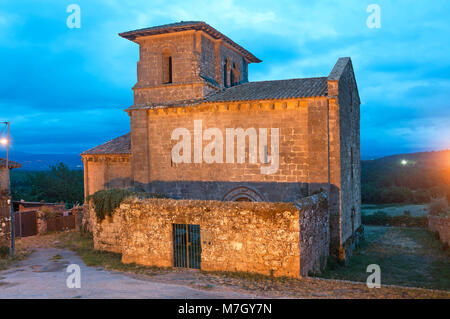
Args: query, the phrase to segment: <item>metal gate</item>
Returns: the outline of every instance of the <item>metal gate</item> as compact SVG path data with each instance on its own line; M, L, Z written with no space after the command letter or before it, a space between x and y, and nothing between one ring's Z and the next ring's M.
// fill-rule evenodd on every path
M52 217L47 219L47 230L48 232L53 231L62 231L71 229L75 229L75 217L74 215L71 215L67 216L62 216Z
M179 267L199 269L201 268L201 252L200 229L200 225L177 224L173 224L173 253L174 267Z
M27 211L25 212L14 212L15 232L15 237L24 237L37 235L37 211Z

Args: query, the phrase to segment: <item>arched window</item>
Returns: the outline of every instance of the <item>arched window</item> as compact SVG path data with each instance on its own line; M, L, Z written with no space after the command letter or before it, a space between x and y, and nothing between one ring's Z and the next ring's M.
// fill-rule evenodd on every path
M230 73L230 86L234 86L235 85L234 78L234 68L235 67L231 68ZM233 65L234 67L234 62Z
M228 87L228 60L225 60L223 66L223 79L224 87Z
M223 201L241 201L258 202L265 201L265 200L261 194L255 190L244 186L240 186L233 189L226 193L223 199Z
M172 75L172 56L170 52L168 50L164 52L163 57L163 83L168 84L168 83L172 83L173 78Z
M231 86L233 86L239 84L240 76L239 70L234 61L233 63L230 72L230 78Z

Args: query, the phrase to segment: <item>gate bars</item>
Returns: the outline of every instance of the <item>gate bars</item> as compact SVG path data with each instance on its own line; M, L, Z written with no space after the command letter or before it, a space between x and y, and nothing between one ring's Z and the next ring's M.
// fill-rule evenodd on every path
M174 267L180 267L187 268L200 269L201 265L201 252L200 229L200 225L178 224L173 224L173 245Z

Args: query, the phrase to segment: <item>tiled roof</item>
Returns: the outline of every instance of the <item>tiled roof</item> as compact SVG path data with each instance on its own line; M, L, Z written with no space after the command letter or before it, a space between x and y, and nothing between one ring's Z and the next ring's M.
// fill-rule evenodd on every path
M22 165L19 163L9 160L8 163L8 165L10 169L15 168L20 168ZM0 168L6 167L6 159L0 158Z
M212 94L206 98L206 101L212 102L231 101L261 100L276 99L298 98L307 97L326 96L328 88L326 77L319 77L317 78L306 78L283 80L272 81L250 82L231 87L221 91Z
M117 154L131 154L131 133L126 134L109 141L105 143L90 149L82 153L81 155L93 155L112 154L110 155Z
M197 30L205 32L211 36L216 39L221 39L227 43L232 46L240 52L251 62L258 63L262 61L256 57L251 53L236 43L226 36L215 29L209 25L202 21L183 21L174 23L157 26L120 33L118 35L129 40L134 41L137 37L168 33L184 31L191 30Z

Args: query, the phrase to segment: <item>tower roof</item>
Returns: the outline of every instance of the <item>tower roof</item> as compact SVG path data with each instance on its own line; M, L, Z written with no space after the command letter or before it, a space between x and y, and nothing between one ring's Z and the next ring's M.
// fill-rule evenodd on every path
M157 26L146 28L120 33L119 32L119 36L135 42L138 37L169 33L185 31L191 30L202 31L206 33L215 39L220 39L227 43L233 47L241 53L249 62L258 63L262 61L256 57L251 53L233 41L229 38L212 27L206 23L202 21L182 21L174 23Z
M111 140L105 143L85 151L80 155L112 155L131 154L131 133L126 134Z

